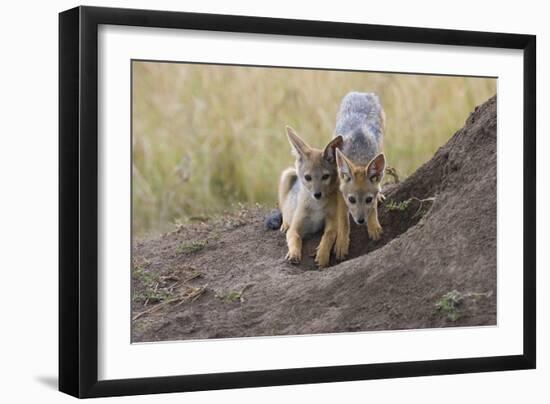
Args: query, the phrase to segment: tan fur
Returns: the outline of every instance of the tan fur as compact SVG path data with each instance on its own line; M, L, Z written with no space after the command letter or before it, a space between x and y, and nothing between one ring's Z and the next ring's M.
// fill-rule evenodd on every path
M381 153L374 157L366 166L356 165L337 149L336 153L339 176L339 183L340 197L337 212L338 217L337 236L335 247L336 258L340 260L347 256L349 249L349 213L359 225L361 221L366 222L369 237L374 240L378 240L382 234L382 228L379 222L377 208L378 202L384 199L380 189L385 167L385 156ZM369 199L369 204L365 201Z
M283 211L283 223L286 217L292 217L286 231L286 237L288 249L287 260L292 263L300 263L302 255L302 239L306 232L304 232L304 221L319 211L318 206L314 206L308 201L308 197L306 194L305 197L299 198L297 209L292 212L288 210ZM316 250L315 261L319 267L324 267L328 266L330 259L330 254L337 235L336 192L334 192L331 197L327 200L327 204L323 207L322 212L325 217L323 235L319 244Z
M337 237L335 243L334 249L336 258L339 262L347 256L349 252L350 237L349 235L350 229L349 216L348 209L341 193L339 191L337 198Z
M283 213L283 219L280 231L285 233L288 229L289 223L285 221L285 218L289 218L288 213L285 215L283 211L284 203L288 195L288 193L297 179L297 173L295 168L289 167L281 174L278 191L278 204L280 208Z
M378 219L378 214L377 210L378 200L375 201L371 210L369 213L367 220L367 228L369 236L374 240L378 240L381 236L383 231Z
M287 127L287 134L293 149L293 153L296 157L296 168L290 168L284 171L281 177L279 185L279 205L284 220L280 230L286 233L288 252L286 259L292 263L300 263L302 255L302 241L303 237L323 228L323 235L316 252L315 262L321 267L329 266L330 254L337 235L337 220L336 209L338 192L337 191L337 173L335 159L335 148L341 145L342 139L338 137L334 139L322 150L310 147L291 129ZM300 181L298 192L292 188L296 181ZM318 200L315 194L321 194ZM322 178L328 174L327 180Z
M319 267L325 267L329 265L331 251L337 236L337 221L336 208L337 192L335 192L331 198L325 212L325 222L323 235L316 252L315 261Z

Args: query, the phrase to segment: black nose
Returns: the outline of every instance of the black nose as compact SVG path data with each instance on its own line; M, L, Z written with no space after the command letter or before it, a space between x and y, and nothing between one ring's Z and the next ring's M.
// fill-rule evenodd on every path
M359 224L363 224L365 222L364 218L361 218L357 220L358 225Z
M322 193L320 192L316 193L315 192L314 196L316 199L320 199L322 195Z

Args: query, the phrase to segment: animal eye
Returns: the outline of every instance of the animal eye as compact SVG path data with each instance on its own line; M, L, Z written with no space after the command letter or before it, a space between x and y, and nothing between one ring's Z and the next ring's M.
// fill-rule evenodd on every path
M372 202L373 198L370 196L368 197L367 197L365 202L368 204Z
M329 174L325 174L322 176L322 180L327 180L330 176Z
M352 196L350 196L349 195L348 200L351 204L355 204L356 202L356 198Z
M304 177L307 182L308 180L308 182L312 180L312 177L309 175L305 175Z

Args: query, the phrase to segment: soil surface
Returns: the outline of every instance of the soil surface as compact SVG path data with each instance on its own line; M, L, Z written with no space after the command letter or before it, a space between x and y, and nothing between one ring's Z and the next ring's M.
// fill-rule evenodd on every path
M322 270L317 269L308 253L313 252L320 239L320 234L304 242L303 262L298 266L285 262L286 245L283 233L266 229L264 219L268 211L260 207L215 220L181 226L177 230L152 240L138 241L134 243L132 283L133 342L275 335L286 335L462 326L496 325L496 96L471 113L464 126L430 160L403 182L385 186L386 201L379 210L384 233L381 240L374 242L368 238L366 228L352 225L350 255L347 260Z

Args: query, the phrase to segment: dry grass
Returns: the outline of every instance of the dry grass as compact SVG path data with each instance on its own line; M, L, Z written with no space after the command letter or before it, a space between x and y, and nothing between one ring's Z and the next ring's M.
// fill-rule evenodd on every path
M138 236L168 230L175 222L211 216L232 208L235 203L259 203L275 206L279 172L293 163L284 130L285 125L290 124L313 146L323 147L331 137L340 100L349 91L371 91L379 93L386 112L387 122L385 150L390 163L403 179L432 156L464 122L473 108L496 93L496 80L491 79L285 69L134 62L133 69L133 181L134 231Z

